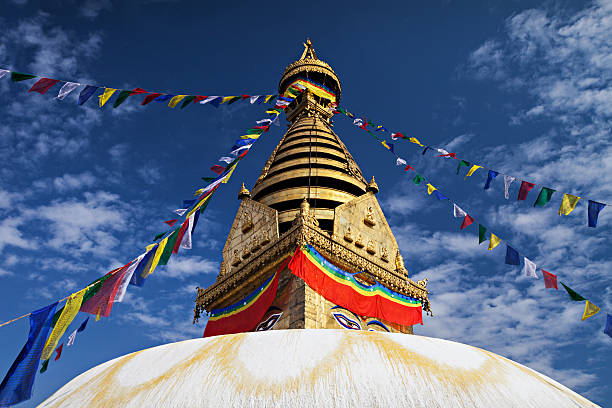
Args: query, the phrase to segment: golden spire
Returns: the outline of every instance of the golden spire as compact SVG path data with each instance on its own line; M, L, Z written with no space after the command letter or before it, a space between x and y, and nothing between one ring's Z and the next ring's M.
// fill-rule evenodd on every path
M306 58L318 60L316 53L314 49L311 41L310 38L307 38L306 43L303 44L305 48L300 59L301 60L308 59Z
M375 194L379 192L379 189L374 177L373 175L372 178L368 185L366 189L366 191L371 191Z
M243 181L241 189L238 195L238 199L241 200L244 198L247 198L251 196L250 192L249 191L245 186L244 182Z

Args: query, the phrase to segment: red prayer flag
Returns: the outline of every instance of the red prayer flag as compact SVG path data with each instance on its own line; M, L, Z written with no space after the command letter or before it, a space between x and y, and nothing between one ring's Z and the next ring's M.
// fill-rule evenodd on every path
M411 169L414 171L416 170L412 167L413 166L407 165L404 170L407 171Z
M242 100L249 98L250 98L250 95L248 95L242 94L241 96Z
M208 97L206 96L196 95L194 99L193 103L198 103Z
M225 171L225 167L215 164L210 169L217 174L220 175Z
M189 218L187 218L183 223L180 228L178 234L175 244L172 250L173 255L174 254L178 253L181 244L189 223Z
M36 92L41 94L45 94L50 88L60 81L56 79L42 78L36 82L31 88L28 92Z
M131 91L130 95L142 94L149 93L149 92L141 88L136 88Z
M474 220L470 215L466 214L460 227L461 230L465 228L474 222Z
M84 303L81 306L80 311L100 316L108 317L111 311L117 291L130 264L129 263L106 274L111 276L104 281L102 286L99 291Z
M540 268L542 272L545 285L546 288L553 288L557 290L558 290L557 281L557 276L546 271Z
M63 342L55 351L57 354L55 358L54 357L54 361L57 361L61 356L63 348Z
M524 181L522 181L520 189L517 200L525 200L529 191L535 186L535 184Z
M164 223L168 224L171 228L178 220L179 219L171 219L173 220L164 221Z
M146 105L158 97L162 95L161 93L152 93L148 95L147 95L142 102L141 105Z
M437 156L438 157L451 157L455 159L457 159L455 153L447 153L449 154L445 154Z
M265 131L263 132L268 132L269 130L269 125L265 125L267 126L255 126L252 128L256 129L260 129Z

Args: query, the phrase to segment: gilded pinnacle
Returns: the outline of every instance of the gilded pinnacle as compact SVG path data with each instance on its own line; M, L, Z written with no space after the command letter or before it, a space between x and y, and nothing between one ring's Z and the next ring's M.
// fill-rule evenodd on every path
M366 191L371 191L375 194L379 192L379 189L374 177L373 175L372 178L368 185L366 189Z
M241 200L245 198L249 198L251 195L249 191L245 186L244 182L243 181L241 189L238 195L238 199Z

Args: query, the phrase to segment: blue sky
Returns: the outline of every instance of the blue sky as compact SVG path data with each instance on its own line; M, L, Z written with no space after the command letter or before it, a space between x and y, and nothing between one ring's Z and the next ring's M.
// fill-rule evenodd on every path
M138 1L38 2L15 0L5 2L0 12L0 67L109 87L209 95L274 93L285 66L299 57L305 37L311 36L318 55L332 66L342 80L342 106L428 144L456 152L458 156L537 184L608 203L612 202L612 146L609 127L612 114L612 2L575 2L474 1L386 2L384 7L373 7L370 2L316 2L277 5L273 3ZM117 109L98 109L93 100L80 108L72 96L59 102L50 95L27 94L31 81L16 84L0 78L0 249L0 322L52 303L138 255L200 184L200 177L213 175L208 169L254 121L265 116L261 106L237 103L227 107L195 106L175 111L155 102L142 109L136 96ZM603 334L604 312L581 323L583 303L571 303L565 293L544 289L543 283L522 277L520 268L503 265L504 245L491 253L477 243L476 224L460 232L447 202L437 202L395 165L393 157L346 118L338 114L334 126L367 177L374 175L380 187L379 197L414 279L428 278L434 315L415 333L463 342L506 356L554 378L603 406L611 400L612 340ZM36 383L33 399L19 406L33 407L73 377L102 362L136 350L202 335L203 323L191 324L195 286L209 286L216 278L223 244L239 203L235 198L242 181L250 188L285 128L284 124L263 136L210 204L197 229L194 249L172 258L168 266L159 268L142 289L131 287L124 303L115 305L111 317L90 325ZM538 190L533 189L526 202L511 200L503 199L503 180L496 180L490 191L482 191L486 172L480 171L466 181L455 175L456 161L423 156L413 144L397 142L396 151L443 192L498 235L597 305L612 312L611 209L602 210L597 229L586 228L586 205L582 201L570 217L558 217L559 194L544 208L532 208ZM4 375L26 340L29 322L25 319L0 329L0 375Z

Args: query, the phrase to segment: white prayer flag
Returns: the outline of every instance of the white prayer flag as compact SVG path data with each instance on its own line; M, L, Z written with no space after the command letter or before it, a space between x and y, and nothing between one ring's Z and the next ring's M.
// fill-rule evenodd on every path
M537 265L530 260L526 257L524 257L524 264L523 273L527 276L532 277L537 279L538 277L536 273Z
M447 155L450 153L444 149L440 148L435 149L442 155ZM452 157L448 156L445 156L445 158L449 159Z
M185 208L181 209L177 209L173 211L180 216L184 215L188 210L188 208Z
M253 104L256 102L260 95L255 95L250 97L250 103Z
M62 100L75 89L80 85L79 83L71 82L66 82L61 88L58 93L57 98L57 99Z
M397 158L396 163L396 165L401 166L403 166L407 164L407 162L403 159L401 158Z
M189 223L182 240L180 246L181 248L188 249L192 249L192 237L191 235L193 227L194 220L194 216L195 212L189 216Z
M147 253L143 253L137 258L129 265L119 286L117 290L117 293L115 297L114 302L122 302L127 288L135 270L138 266L143 258Z
M201 101L200 100L200 104L205 104L210 102L216 99L220 98L220 96L208 96L208 97Z
M232 163L235 159L231 157L222 157L218 160L224 162L225 162L229 164Z
M454 217L457 218L463 218L468 214L458 206L457 205L453 203L453 209Z
M10 72L9 70L1 69L0 70L0 78L4 77L4 76Z
M231 153L233 156L237 156L238 154L244 150L248 150L253 145L251 144L243 146L242 146L232 151Z
M511 176L504 175L505 191L505 199L509 199L509 189L512 182L516 180L516 178Z
M76 329L69 335L68 339L67 346L71 346L74 344L75 338L77 334L78 329Z
M357 119L354 119L353 124L357 126L363 126L363 120L359 118L355 118Z
M270 124L272 121L273 123L272 119L265 118L267 119L264 119L256 121L257 124L259 125L266 124Z

